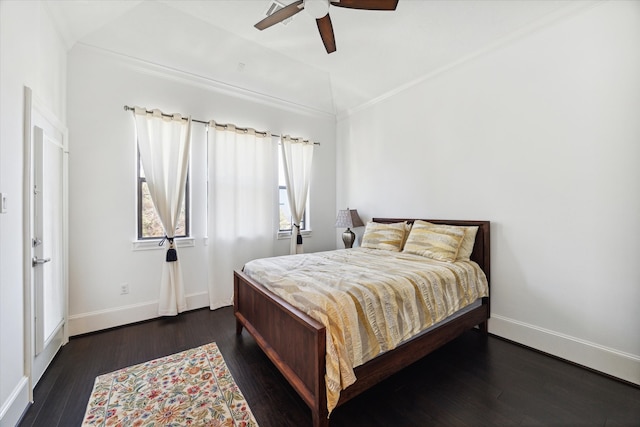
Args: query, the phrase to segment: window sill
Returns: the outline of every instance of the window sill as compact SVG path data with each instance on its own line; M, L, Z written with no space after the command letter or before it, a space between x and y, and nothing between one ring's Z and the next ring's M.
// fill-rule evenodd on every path
M159 246L159 244L162 239L158 238L159 239L140 240L136 240L132 242L132 251L149 250L153 250L168 249L168 241L163 246ZM177 248L190 247L195 247L195 237L184 237L182 238L176 238L174 242Z
M277 237L278 240L283 240L292 238L291 237L291 232L289 231L284 231L282 232L278 232ZM302 235L303 239L307 237L311 237L312 235L312 230L305 230L300 233Z

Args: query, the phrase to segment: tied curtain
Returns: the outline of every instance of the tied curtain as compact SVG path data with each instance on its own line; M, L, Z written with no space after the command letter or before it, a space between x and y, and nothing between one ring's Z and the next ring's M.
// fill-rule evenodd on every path
M178 114L167 116L157 109L150 112L143 108L135 107L134 114L138 144L142 164L153 204L164 229L169 245L163 266L160 288L158 314L167 316L175 315L186 310L187 306L184 291L180 262L173 240L184 195L188 168L191 134L191 118L185 119Z
M242 268L245 263L253 259L273 256L277 226L278 186L278 146L269 133L261 133L251 129L239 129L231 125L220 125L210 121L207 134L208 166L208 210L207 217L208 239L209 288L210 308L214 309L232 304L233 300L233 271Z
M287 192L292 218L290 254L303 253L302 237L300 234L300 226L306 206L311 176L311 170L314 147L314 143L304 140L285 136L281 138L282 155Z

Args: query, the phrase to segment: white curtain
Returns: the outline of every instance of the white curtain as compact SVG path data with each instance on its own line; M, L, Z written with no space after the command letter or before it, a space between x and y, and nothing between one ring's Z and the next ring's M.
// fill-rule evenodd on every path
M314 144L311 142L299 139L295 139L285 135L281 140L282 154L287 192L292 218L292 226L290 250L290 254L303 253L302 238L298 239L300 225L305 211L311 176L311 169L313 156Z
M231 125L220 126L210 121L208 133L208 209L209 281L210 308L215 309L233 303L233 270L242 268L245 263L253 259L273 256L277 230L278 184L277 142L268 134L264 135L251 129L237 129Z
M176 249L173 240L183 199L188 169L188 162L190 145L191 119L183 119L180 115L164 116L158 109L148 113L146 109L135 107L134 112L138 142L143 169L154 206L164 228L166 237L169 242L169 249ZM169 262L166 254L163 253L163 268L160 289L158 313L162 315L175 315L187 309L179 257L175 261Z

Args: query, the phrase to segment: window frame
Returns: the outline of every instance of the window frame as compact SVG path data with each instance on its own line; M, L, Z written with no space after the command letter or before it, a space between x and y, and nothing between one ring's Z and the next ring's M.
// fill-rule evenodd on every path
M141 242L148 241L157 241L162 240L165 236L143 236L143 225L142 221L143 203L143 185L147 182L145 177L141 176L141 172L142 168L141 159L139 148L136 143L137 159L136 172L137 178L137 186L136 229L137 241ZM184 198L185 210L185 234L181 235L175 235L174 238L179 239L191 238L190 221L190 165L187 171L187 176L185 184L185 194Z
M281 202L280 195L283 189L284 190L284 194L287 198L286 203L288 203L288 195L286 191L287 188L286 183L286 179L284 179L284 162L282 156L282 143L279 141L278 156L278 192L277 211L278 221L277 233L278 239L283 239L290 238L292 232L292 228L284 229L280 228L280 214ZM310 198L311 188L309 188L305 208L301 222L301 227L298 233L303 236L310 236L312 231L309 218L310 204ZM291 228L293 224L290 217ZM281 176L284 180L280 180Z
M307 212L309 205L309 197L307 197L307 204L305 208L301 222L300 233L304 232L308 232L311 230L307 228ZM286 229L280 229L280 221L278 221L278 234L285 234L290 235L292 231L293 224L291 216L290 219L291 227ZM280 197L281 191L284 190L286 195L286 189L287 189L286 185L280 185L279 183L278 190L278 218L279 218L281 202Z

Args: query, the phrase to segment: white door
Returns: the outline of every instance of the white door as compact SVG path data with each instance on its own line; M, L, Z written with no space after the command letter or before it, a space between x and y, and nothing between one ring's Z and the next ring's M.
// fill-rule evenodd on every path
M32 324L31 328L32 352L31 380L34 387L61 346L67 341L66 324L67 297L66 274L66 229L65 225L66 205L66 130L59 125L56 119L42 110L32 107L31 118L32 140L31 150L32 180L31 202L32 210L31 237L31 290Z

